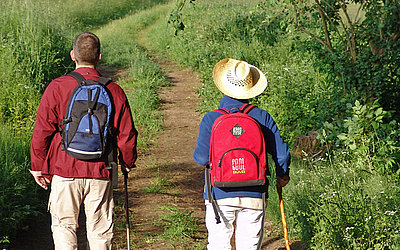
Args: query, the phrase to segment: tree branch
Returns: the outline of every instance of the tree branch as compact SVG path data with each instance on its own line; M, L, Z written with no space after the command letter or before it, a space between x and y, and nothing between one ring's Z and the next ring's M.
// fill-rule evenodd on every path
M308 31L302 27L298 24L298 14L297 9L295 3L293 6L294 10L295 20L295 27L300 30L307 34L316 40L321 44L333 55L335 55L331 47L330 47L321 39L312 33Z
M345 15L349 25L350 29L351 32L349 33L346 32L346 35L348 39L350 49L350 53L352 61L355 62L356 62L356 50L355 33L354 26L348 14L347 10L346 5L341 3L341 7ZM341 22L343 27L345 27L343 23L344 22Z
M356 51L354 27L347 12L345 7L341 3L341 7L347 18L351 32L348 32L348 30L341 17L339 16L338 20L343 28L347 42L348 47L350 51L350 57L354 63L356 60ZM336 26L328 15L324 10L324 13L332 25L339 36L343 44L345 44L345 42L341 34L337 28ZM337 12L337 9L330 5L326 0L322 0L332 11ZM345 52L347 54L348 54L346 50ZM323 9L321 5L322 11Z
M316 2L320 15L323 26L324 33L325 37L325 39L327 46L332 49L332 44L330 38L330 34L328 29L327 24L325 17L325 12L320 4L321 3L317 0L314 1ZM329 18L327 15L326 16Z

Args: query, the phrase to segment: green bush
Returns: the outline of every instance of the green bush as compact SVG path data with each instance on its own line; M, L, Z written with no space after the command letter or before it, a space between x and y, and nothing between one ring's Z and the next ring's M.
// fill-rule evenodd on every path
M321 133L321 137L327 144L334 144L336 149L334 157L342 159L347 161L351 161L354 168L371 173L385 175L391 175L400 177L400 157L399 126L397 122L391 119L390 112L384 111L376 101L370 105L361 105L357 100L354 106L348 105L350 112L350 116L343 121L342 126L335 127L332 123L325 123L325 127Z
M380 1L372 0L360 1L356 0L346 1L342 0L312 1L299 1L292 2L283 1L286 8L293 9L293 5L297 7L297 15L295 19L293 14L289 15L287 21L299 26L299 29L311 34L308 40L304 40L299 46L307 51L312 52L315 57L314 66L327 74L338 96L347 96L349 102L354 102L356 98L364 102L370 99L380 99L382 107L387 110L394 110L396 119L400 119L399 101L400 85L400 68L398 63L400 51L400 42L399 21L400 5L397 0ZM341 112L335 112L333 116L340 116Z
M357 101L354 106L348 104L348 118L342 122L332 123L325 123L325 128L320 132L320 137L329 150L324 157L320 157L312 162L296 163L292 167L292 185L287 191L289 224L293 227L293 233L300 235L304 241L309 241L312 248L319 249L323 248L334 249L396 249L400 242L398 203L400 199L399 176L399 153L398 126L396 122L387 120L389 113L385 111L375 102L370 105L362 105Z

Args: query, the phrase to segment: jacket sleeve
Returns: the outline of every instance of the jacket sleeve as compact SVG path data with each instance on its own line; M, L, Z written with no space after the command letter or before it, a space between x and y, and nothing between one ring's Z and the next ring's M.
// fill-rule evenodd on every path
M209 154L210 146L211 130L213 122L213 121L210 120L210 112L203 117L203 118L200 124L199 129L199 133L196 147L194 151L193 156L194 161L200 165L205 166L209 164Z
M51 142L53 137L58 130L58 120L56 103L54 100L58 97L55 97L53 92L52 85L50 85L45 91L43 95L37 111L36 122L33 131L31 143L31 170L37 172L42 171Z
M275 163L276 173L278 176L289 175L289 168L291 156L287 145L284 141L280 134L280 132L275 122L271 116L265 111L263 111L264 114L260 117L263 117L261 124L264 132L266 144L267 151L272 157Z
M116 123L117 135L116 137L117 141L117 146L120 152L119 157L120 164L128 168L132 168L137 158L137 137L138 133L134 125L133 121L130 107L125 95L125 99L122 104Z

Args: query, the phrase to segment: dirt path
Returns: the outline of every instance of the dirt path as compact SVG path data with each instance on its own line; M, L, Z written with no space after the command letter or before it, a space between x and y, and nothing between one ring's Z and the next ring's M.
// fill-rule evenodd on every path
M197 239L193 240L192 243L204 241L205 229L203 220L204 208L202 197L202 177L203 169L192 160L192 155L196 142L200 117L196 110L198 100L194 90L201 84L193 71L187 69L183 69L170 62L157 61L167 76L167 80L171 82L172 86L161 90L159 94L162 104L162 114L164 118L163 129L154 143L149 152L140 152L136 168L130 173L128 186L131 211L133 212L132 220L133 240L134 245L141 249L175 249L156 239L158 235L162 233L161 223L159 215L163 213L169 213L164 208L193 211L192 217L198 217L200 230L196 234ZM145 188L153 188L160 184L161 191L146 193ZM123 237L125 232L121 231Z

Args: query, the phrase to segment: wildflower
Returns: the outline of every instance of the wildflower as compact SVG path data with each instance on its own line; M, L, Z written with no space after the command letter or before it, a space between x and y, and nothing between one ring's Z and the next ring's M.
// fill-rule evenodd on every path
M386 212L383 214L387 215L392 216L398 211L385 211Z
M365 218L365 222L369 221L372 217L373 216L368 216L370 217Z
M346 227L345 230L347 232L350 230L354 229L354 227Z

